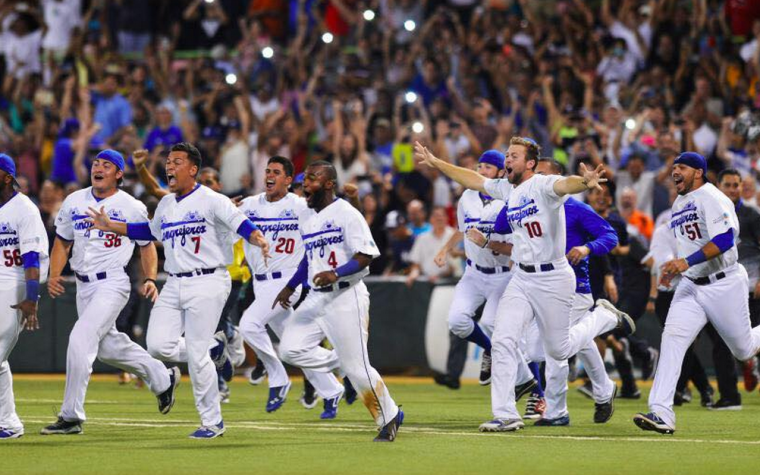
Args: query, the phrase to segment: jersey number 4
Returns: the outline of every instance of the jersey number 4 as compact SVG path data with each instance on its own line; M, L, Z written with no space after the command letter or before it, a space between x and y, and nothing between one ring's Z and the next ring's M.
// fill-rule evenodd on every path
M540 222L527 222L526 227L527 231L530 238L541 237L543 233Z
M3 250L4 266L6 267L21 266L23 264L21 254L19 249L11 250Z

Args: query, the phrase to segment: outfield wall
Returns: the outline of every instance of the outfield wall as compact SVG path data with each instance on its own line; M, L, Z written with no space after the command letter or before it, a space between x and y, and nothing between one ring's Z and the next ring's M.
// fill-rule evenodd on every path
M449 342L446 320L454 289L453 283L442 283L435 285L428 282L418 281L410 288L406 286L403 279L391 279L368 278L366 282L371 295L369 355L377 369L387 373L430 374L431 370L444 371ZM54 300L50 299L45 288L40 303L40 330L33 332L23 331L10 358L11 367L15 373L31 372L44 373L65 372L67 338L76 319L74 283L66 283L67 293ZM654 315L645 315L638 323L638 333L646 337L654 346L659 347L661 329ZM476 377L479 368L480 350L470 343L464 377ZM152 304L141 298L138 323L146 329ZM702 360L708 367L712 365L708 343L700 341L697 346ZM96 361L94 371L114 371L109 367Z

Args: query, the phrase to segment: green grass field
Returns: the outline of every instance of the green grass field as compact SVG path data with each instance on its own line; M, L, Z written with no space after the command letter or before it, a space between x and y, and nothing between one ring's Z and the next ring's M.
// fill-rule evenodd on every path
M678 430L674 437L642 432L631 423L631 416L647 407L645 401L618 401L613 419L606 425L592 424L593 403L571 388L569 400L572 424L566 428L542 428L529 426L515 434L479 434L476 426L490 417L489 390L470 383L457 392L433 385L430 379L387 378L388 385L396 401L404 406L406 420L394 444L373 444L375 431L365 408L358 402L352 406L341 405L337 421L319 421L320 407L305 411L297 401L303 386L297 380L286 404L276 414L265 413L266 387L251 387L242 379L232 382L232 400L222 408L228 430L224 437L208 441L189 440L186 436L199 425L188 380L184 377L176 405L167 417L157 413L155 397L146 389L118 385L114 377L96 377L89 388L85 434L77 436L39 436L38 430L55 419L64 388L63 378L16 377L15 386L18 411L26 426L26 435L20 439L0 443L0 473L16 475L31 473L128 474L333 474L380 473L384 474L507 473L619 474L666 473L755 473L760 462L760 394L744 394L744 411L712 413L693 403L678 410Z

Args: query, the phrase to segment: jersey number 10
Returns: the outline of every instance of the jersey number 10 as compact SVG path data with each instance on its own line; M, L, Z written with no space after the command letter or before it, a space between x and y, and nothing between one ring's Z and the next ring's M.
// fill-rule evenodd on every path
M541 237L543 233L540 222L527 222L526 227L527 231L530 238Z

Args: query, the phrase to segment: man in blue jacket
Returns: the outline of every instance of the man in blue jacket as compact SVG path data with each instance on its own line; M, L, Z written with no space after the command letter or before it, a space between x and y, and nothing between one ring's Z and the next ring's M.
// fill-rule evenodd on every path
M586 204L570 197L564 203L567 234L566 255L575 272L577 283L571 325L584 316L589 309L594 305L589 280L588 255L603 255L609 253L618 243L617 235L612 227ZM568 369L567 361L557 361L545 356L535 320L526 334L526 356L535 363L546 360L546 409L542 418L536 422L536 426L568 426L570 422L566 401ZM610 419L614 411L614 400L617 390L615 383L607 375L603 360L592 339L578 354L592 382L595 404L594 423L605 423ZM553 159L543 158L538 161L536 173L547 175L562 175L562 166ZM502 212L497 219L494 232L511 233L506 217L506 213Z

